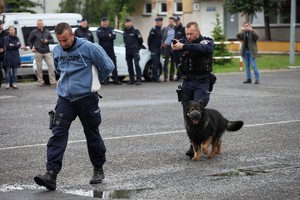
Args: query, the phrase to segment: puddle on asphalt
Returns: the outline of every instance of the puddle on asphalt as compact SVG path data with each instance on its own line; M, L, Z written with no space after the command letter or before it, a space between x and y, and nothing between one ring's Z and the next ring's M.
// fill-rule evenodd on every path
M141 188L141 189L123 190L118 190L106 191L96 190L96 189L91 191L77 190L64 190L63 192L65 193L77 195L90 197L102 199L130 199L131 195L142 191L152 189L150 188Z
M212 176L221 177L225 177L242 176L249 176L256 175L260 173L266 173L274 171L278 171L288 169L296 168L300 168L300 165L296 165L280 164L276 164L272 165L260 166L248 168L238 169L231 171L219 173L211 175Z

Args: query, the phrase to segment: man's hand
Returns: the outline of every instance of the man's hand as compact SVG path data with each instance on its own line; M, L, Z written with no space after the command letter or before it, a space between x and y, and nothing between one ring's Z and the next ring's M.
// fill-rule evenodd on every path
M171 44L171 48L174 50L182 50L184 45L184 44L179 41L179 40L175 40L178 42L174 44L172 42Z

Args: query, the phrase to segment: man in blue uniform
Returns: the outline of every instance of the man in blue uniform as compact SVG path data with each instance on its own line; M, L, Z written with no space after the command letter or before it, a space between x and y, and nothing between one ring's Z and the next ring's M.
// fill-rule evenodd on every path
M71 123L78 117L83 127L87 145L89 157L94 169L92 178L89 184L96 184L101 183L104 178L103 166L106 161L105 153L106 149L100 134L99 127L101 123L101 113L98 105L99 101L99 95L97 92L100 88L100 81L105 80L114 68L114 64L104 51L99 45L92 43L85 39L75 37L69 24L63 22L55 26L55 34L59 43L53 50L53 54L55 69L59 73L60 77L57 88L58 100L54 111L49 113L51 117L49 128L52 129L52 135L47 144L47 162L46 167L48 171L44 174L35 176L34 180L38 185L46 187L49 190L55 190L57 174L61 171L63 158L67 145Z
M141 69L139 63L140 58L139 51L141 48L143 44L143 39L141 34L139 30L134 27L133 28L132 20L126 17L125 22L125 27L123 35L126 51L126 60L127 62L130 81L127 83L130 85L135 84L135 77L134 79L135 73L134 75L133 60L134 60L136 75L136 85L141 85L142 83L142 74Z
M116 58L114 50L114 41L116 38L116 34L113 27L109 27L109 23L108 18L104 17L101 20L101 25L97 30L97 36L99 41L99 45L103 48L114 63L115 64L115 68L112 73L113 83L116 85L120 85L121 83L118 78L118 75L116 62ZM109 82L109 76L104 82L104 84L108 84Z
M149 49L151 53L152 69L152 81L155 82L161 82L159 78L159 70L161 54L162 40L162 33L161 26L162 28L163 18L160 18L160 17L155 19L156 25L150 31L148 38L148 43Z
M179 68L183 76L182 91L183 94L182 97L183 112L184 114L189 100L193 100L196 101L203 100L205 107L208 103L210 98L210 83L211 85L210 78L212 69L213 53L214 44L211 38L202 36L198 24L195 22L191 22L186 25L185 30L187 42L182 42L178 40L176 44L172 44L172 49L175 51L183 51L183 54ZM192 146L186 153L187 156L191 157L195 156L193 151Z
M74 33L76 37L83 38L85 38L91 42L94 43L94 37L92 33L89 29L87 19L83 18L80 22L80 26L76 29Z

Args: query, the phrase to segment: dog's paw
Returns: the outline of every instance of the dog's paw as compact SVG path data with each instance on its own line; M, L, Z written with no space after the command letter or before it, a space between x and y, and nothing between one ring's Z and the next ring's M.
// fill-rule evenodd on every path
M200 161L200 157L194 157L193 156L192 161L197 161L195 162Z
M202 152L206 155L208 155L208 149L206 148L202 148Z

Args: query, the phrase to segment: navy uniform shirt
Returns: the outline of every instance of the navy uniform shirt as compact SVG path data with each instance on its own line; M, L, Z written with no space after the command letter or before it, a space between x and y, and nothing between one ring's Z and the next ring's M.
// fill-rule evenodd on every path
M116 38L116 34L114 30L114 28L110 27L99 27L97 30L97 34L96 32L99 41L99 45L103 47L106 52L110 52L110 53L114 52L114 41Z
M162 32L161 27L156 26L154 27L150 30L150 32L148 38L148 42L149 50L154 53L159 53L161 52L162 40Z

